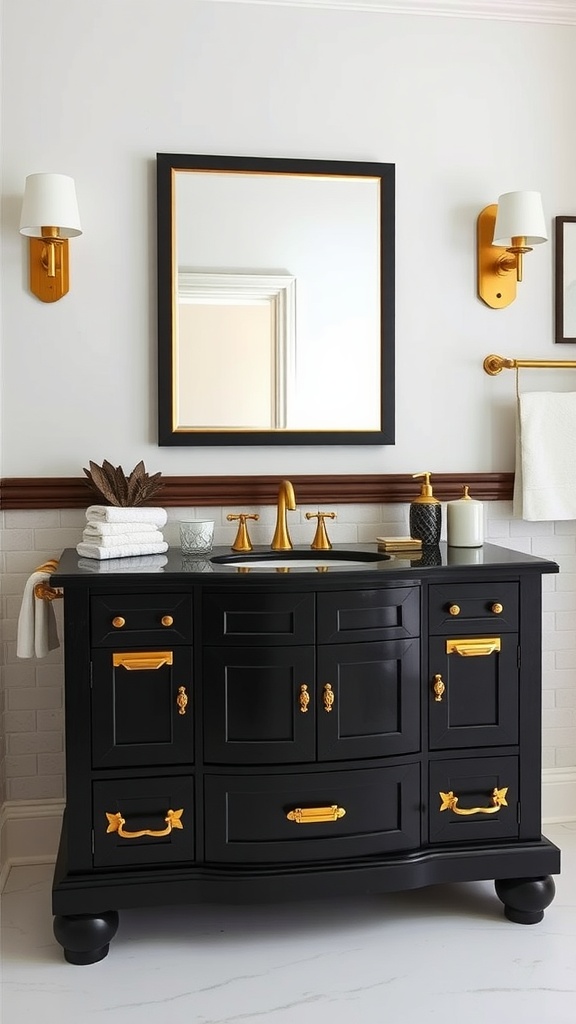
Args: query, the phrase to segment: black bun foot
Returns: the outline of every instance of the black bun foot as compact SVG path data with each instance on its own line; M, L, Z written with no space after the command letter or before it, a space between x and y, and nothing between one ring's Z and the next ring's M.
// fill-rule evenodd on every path
M551 875L534 878L519 878L496 880L495 885L496 893L504 905L505 916L510 920L516 923L529 925L541 922L544 916L544 911L551 903L555 894L555 884Z
M105 958L109 950L109 943L116 933L119 922L119 917L117 911L110 911L97 915L80 915L58 916L54 918L54 935L64 950L64 956L67 962L77 965L86 965L95 963Z

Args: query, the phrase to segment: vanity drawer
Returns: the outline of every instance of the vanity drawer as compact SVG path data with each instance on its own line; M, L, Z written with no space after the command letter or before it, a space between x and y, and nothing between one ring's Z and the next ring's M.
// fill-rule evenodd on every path
M183 644L192 642L192 598L190 594L139 594L94 596L91 600L91 628L92 646L113 646Z
M418 636L420 631L420 589L415 586L373 590L364 590L318 594L318 642L321 644L402 639Z
M418 764L405 764L383 768L323 773L256 776L208 775L205 779L205 852L207 861L246 863L312 861L322 861L416 848L420 841L420 769ZM313 820L324 815L328 820Z
M518 630L519 604L519 588L517 583L487 582L466 584L460 583L442 585L434 585L429 588L429 633L453 633L457 635L476 629L480 631L495 630L499 632Z
M202 630L205 645L233 644L238 647L242 645L313 644L315 639L315 594L265 592L253 593L208 592L204 597Z
M519 833L518 794L518 759L514 756L497 756L434 761L430 763L430 796L429 835L431 843L442 843L493 840L517 837ZM506 804L500 802L500 797L505 798Z
M194 860L194 780L190 775L177 777L126 779L94 782L93 790L94 867L121 866L136 866ZM169 811L177 812L168 822ZM124 825L120 823L118 815L124 819ZM137 835L141 832L158 834Z

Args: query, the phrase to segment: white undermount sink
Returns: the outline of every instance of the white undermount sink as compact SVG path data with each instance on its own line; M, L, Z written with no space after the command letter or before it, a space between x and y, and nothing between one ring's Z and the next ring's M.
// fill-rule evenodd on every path
M274 551L266 552L252 552L229 555L221 555L213 557L211 562L236 568L276 569L281 568L291 569L298 568L312 569L319 568L341 568L353 566L363 566L367 563L389 560L390 556L376 551L359 551L339 550L317 551L309 549L305 550L292 550L281 552Z

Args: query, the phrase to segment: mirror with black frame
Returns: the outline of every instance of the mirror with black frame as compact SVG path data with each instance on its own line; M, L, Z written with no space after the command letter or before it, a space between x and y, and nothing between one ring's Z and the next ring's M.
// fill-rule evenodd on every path
M394 278L395 181L394 164L239 157L177 155L157 153L159 445L265 445L394 444Z

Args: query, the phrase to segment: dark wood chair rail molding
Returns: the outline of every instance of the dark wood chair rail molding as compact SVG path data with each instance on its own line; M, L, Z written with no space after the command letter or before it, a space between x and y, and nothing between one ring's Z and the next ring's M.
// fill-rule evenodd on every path
M211 476L207 477L179 476L163 478L164 486L154 503L166 507L215 506L232 506L236 507L275 504L281 476ZM307 476L289 475L295 489L299 504L336 503L409 503L418 492L419 482L406 474L387 475L345 475ZM85 478L42 478L6 478L0 481L0 509L5 510L84 508L99 501ZM514 473L491 473L457 474L433 473L434 494L443 501L460 498L464 484L468 484L473 497L482 501L512 500Z

